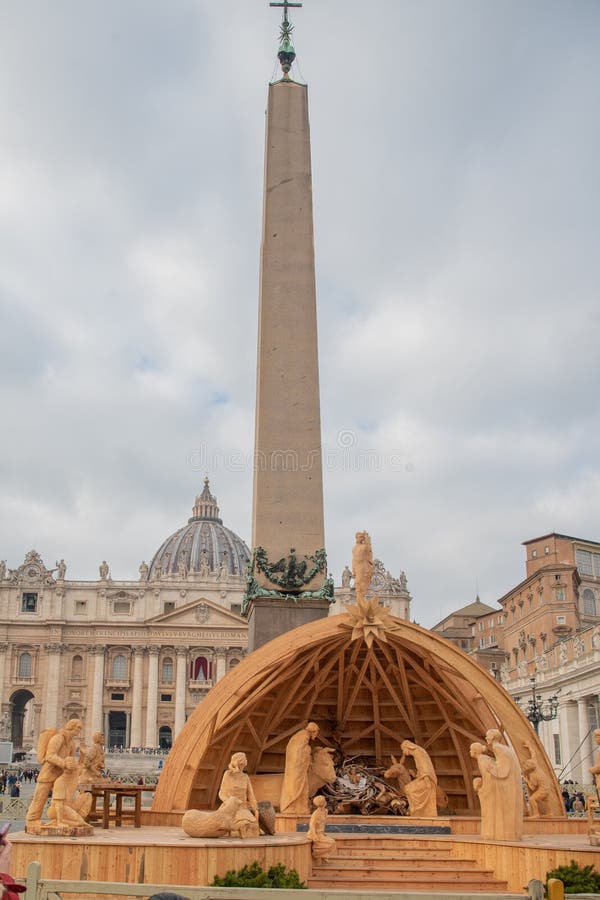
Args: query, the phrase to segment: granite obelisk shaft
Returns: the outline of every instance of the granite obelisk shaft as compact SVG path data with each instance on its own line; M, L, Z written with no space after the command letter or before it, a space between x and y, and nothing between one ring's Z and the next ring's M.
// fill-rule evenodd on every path
M263 231L261 258L252 546L265 549L270 564L290 557L292 548L300 564L324 548L322 465L317 332L310 139L307 86L283 79L269 87L266 135ZM258 602L251 603L249 619L251 649L294 626L327 614L327 602L291 599L269 604L269 628L257 630ZM312 592L322 587L326 573L321 572L302 588ZM262 571L254 570L258 585L271 590L276 586ZM294 619L294 608L305 610Z

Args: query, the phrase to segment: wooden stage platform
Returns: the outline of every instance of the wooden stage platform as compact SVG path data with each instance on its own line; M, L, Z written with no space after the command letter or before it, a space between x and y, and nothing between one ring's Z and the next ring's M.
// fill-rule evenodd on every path
M29 835L23 832L11 834L13 876L24 879L29 862L38 861L46 878L151 884L210 885L214 877L257 860L265 870L278 863L295 869L309 887L354 890L438 890L456 894L464 890L522 894L530 878L545 880L546 872L575 858L581 865L598 864L599 850L590 845L586 820L532 820L527 823L528 831L520 843L482 841L478 834L478 820L455 817L423 820L331 816L330 822L342 821L357 827L350 832L334 834L337 844L335 857L326 863L313 863L306 833L296 832L296 817L278 817L278 833L250 840L189 838L179 827L157 826L97 828L90 837L66 838ZM365 834L359 826L380 821L389 826L409 823L416 826L449 826L450 834Z

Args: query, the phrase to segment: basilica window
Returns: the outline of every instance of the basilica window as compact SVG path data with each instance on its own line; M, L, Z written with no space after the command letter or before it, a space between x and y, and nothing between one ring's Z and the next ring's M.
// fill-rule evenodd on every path
M32 674L32 657L28 652L24 652L19 656L18 665L18 678L25 679L31 678Z
M232 658L229 662L229 668L232 668L239 664L239 660L236 658Z
M596 615L596 599L594 593L591 589L588 588L583 591L584 610L584 614L594 616Z
M163 659L162 666L162 679L163 683L168 683L173 681L173 661L171 657L167 657Z
M36 593L26 592L22 594L22 604L21 608L22 612L31 613L35 613L37 610L37 606L38 594Z
M191 664L191 679L195 681L206 681L209 677L210 667L207 659L203 656L199 656L195 658Z
M79 655L73 657L71 668L71 679L75 681L81 681L83 674L83 658Z
M120 615L129 615L131 611L131 605L130 601L126 600L115 600L114 605L114 610L115 614Z
M118 655L114 657L112 665L112 675L114 679L123 680L126 678L127 666L127 661L125 656L122 655Z

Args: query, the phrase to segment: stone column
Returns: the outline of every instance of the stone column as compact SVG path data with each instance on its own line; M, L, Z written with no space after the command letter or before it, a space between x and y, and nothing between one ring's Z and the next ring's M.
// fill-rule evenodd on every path
M6 651L8 650L8 643L2 641L0 644L0 716L1 716L5 702L4 696L5 674L7 655Z
M581 773L578 780L583 784L592 780L588 770L592 763L592 754L593 756L591 735L588 734L590 729L588 707L590 700L589 696L577 699L578 722L579 728L579 741L581 748L577 762L580 764Z
M156 646L148 647L149 659L147 689L147 707L146 724L145 747L158 747L157 721L158 701L158 664L160 648Z
M561 747L563 764L566 768L562 777L563 780L568 779L578 780L580 770L580 766L577 766L578 756L577 751L579 747L577 719L577 710L575 703L567 702L559 708L559 731L561 738ZM569 763L572 758L573 762Z
M175 712L174 733L173 738L176 738L184 724L186 719L186 689L187 667L187 651L184 649L177 649L176 685Z
M98 731L104 732L104 682L105 648L102 646L97 646L92 649L92 654L94 658L94 665L92 695L92 709L91 720L88 724L88 740L91 744L91 739L93 734ZM108 734L104 734L107 741L108 741Z
M143 664L145 648L136 646L133 650L134 662L133 673L132 696L131 731L131 741L130 746L135 747L142 747L142 715L143 693Z
M47 654L46 682L44 699L45 723L44 728L56 728L64 724L59 721L59 689L61 684L60 673L60 660L63 649L63 645L56 643L46 644L44 648Z
M227 652L225 648L216 648L215 652L216 658L216 671L215 680L217 682L223 678L226 673L226 654Z

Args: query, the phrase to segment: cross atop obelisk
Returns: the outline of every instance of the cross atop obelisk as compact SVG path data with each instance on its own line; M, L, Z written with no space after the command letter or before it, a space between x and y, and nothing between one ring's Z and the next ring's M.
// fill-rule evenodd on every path
M322 468L310 140L307 85L290 80L288 72L296 54L290 40L289 8L303 5L286 0L269 4L284 9L279 52L284 78L269 85L265 156L265 173L261 259L253 503L252 558L244 604L249 624L249 645L252 650L288 630L327 615L329 602L333 600L333 584L328 576L324 534Z
M289 0L282 0L282 2L270 2L271 7L283 8L283 19L281 24L280 35L281 44L278 52L278 56L284 73L284 79L288 80L291 66L296 56L295 50L291 41L291 35L293 30L293 26L289 20L288 11L289 8L302 8L303 2L289 2Z

